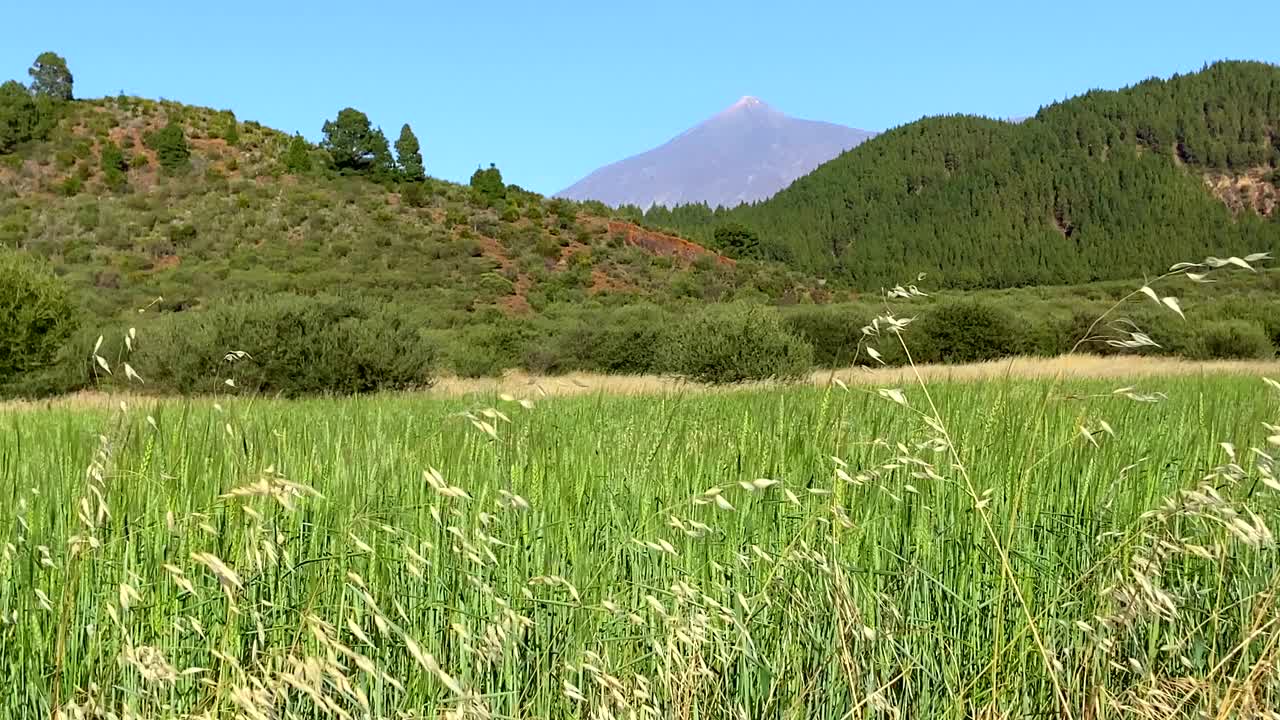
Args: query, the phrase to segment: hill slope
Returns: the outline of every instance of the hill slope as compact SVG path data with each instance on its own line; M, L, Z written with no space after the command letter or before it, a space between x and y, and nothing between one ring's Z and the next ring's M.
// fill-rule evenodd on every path
M288 173L283 163L291 138L226 112L132 97L70 102L47 141L31 142L0 158L0 247L16 248L47 258L70 282L94 317L109 318L144 307L174 312L259 292L354 292L414 307L431 327L457 326L493 315L538 312L556 304L605 305L684 298L728 299L740 292L806 292L801 281L777 265L735 263L681 239L610 224L608 215L564 200L550 200L508 185L496 199L452 183L428 180L411 194L404 187L328 171L324 150L308 148L315 170ZM171 122L182 128L191 155L185 168L168 173L147 140ZM120 148L126 169L114 177L105 172L104 148Z
M1151 269L1213 253L1280 250L1280 213L1275 210L1280 171L1280 68L1262 63L1226 62L1186 76L1144 82L1119 92L1094 92L1048 107L1019 124L962 116L927 118L885 133L817 169L768 201L717 214L700 207L652 208L644 218L649 225L674 228L707 242L716 227L738 222L758 234L763 254L809 272L836 276L865 289L892 285L927 271L933 284L962 288L1084 282L1138 276Z
M657 148L598 169L557 196L578 200L597 200L612 206L632 205L642 207L703 203L713 207L730 207L767 198L826 161L872 137L874 133L828 123L791 118L755 98L745 97L729 108Z

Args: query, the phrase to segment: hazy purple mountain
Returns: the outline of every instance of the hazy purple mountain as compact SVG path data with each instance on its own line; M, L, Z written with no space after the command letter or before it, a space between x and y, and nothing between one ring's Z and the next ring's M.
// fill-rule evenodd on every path
M659 147L599 169L557 195L576 200L597 200L612 206L631 204L646 208L654 204L670 206L701 202L728 207L769 197L817 167L876 134L829 123L791 118L754 97L744 97L732 106Z

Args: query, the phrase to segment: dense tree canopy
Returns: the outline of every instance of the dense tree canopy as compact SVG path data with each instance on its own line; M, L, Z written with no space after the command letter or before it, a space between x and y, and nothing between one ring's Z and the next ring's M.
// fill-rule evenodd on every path
M57 101L69 101L73 99L73 77L64 58L53 52L44 52L39 55L28 72L32 79L31 84L31 90L34 94L51 98Z
M329 152L337 169L379 175L390 173L393 165L390 149L386 137L380 129L373 128L366 114L353 108L345 108L339 112L336 120L326 121L322 128L324 136L321 146Z
M0 85L0 154L9 152L20 143L31 139L39 122L37 106L27 89L15 81L8 81Z
M763 256L786 261L807 272L832 275L867 289L893 285L927 271L934 283L960 288L1072 283L1137 276L1148 270L1212 253L1280 250L1280 210L1269 221L1251 212L1235 213L1205 189L1204 175L1253 173L1266 179L1280 166L1280 68L1262 63L1219 63L1192 75L1148 81L1118 92L1096 91L1046 108L1021 124L964 116L928 118L890 131L829 162L768 201L731 210L712 210L703 205L650 209L644 219L650 225L673 228L704 242L715 242L717 229L741 224L758 234Z

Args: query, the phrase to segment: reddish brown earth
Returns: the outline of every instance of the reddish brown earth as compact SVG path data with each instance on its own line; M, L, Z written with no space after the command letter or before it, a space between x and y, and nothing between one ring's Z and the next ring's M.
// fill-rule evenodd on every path
M657 255L675 257L688 261L692 261L702 257L712 257L720 264L728 266L736 266L736 261L718 254L700 245L679 237L645 229L635 224L619 221L608 221L608 233L616 235L622 235L626 244L647 250Z

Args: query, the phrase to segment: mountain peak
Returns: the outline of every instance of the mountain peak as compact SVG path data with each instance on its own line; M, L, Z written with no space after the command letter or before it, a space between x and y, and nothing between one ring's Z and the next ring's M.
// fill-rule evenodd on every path
M767 103L754 96L747 95L741 98L719 114L720 117L742 115L741 114L786 117L783 113L779 112Z
M670 207L688 202L730 207L767 198L799 177L870 137L873 133L841 126L792 118L750 94L714 116L673 138L660 147L600 168L558 195L579 200L593 199L615 206L631 204L646 208L658 204Z

